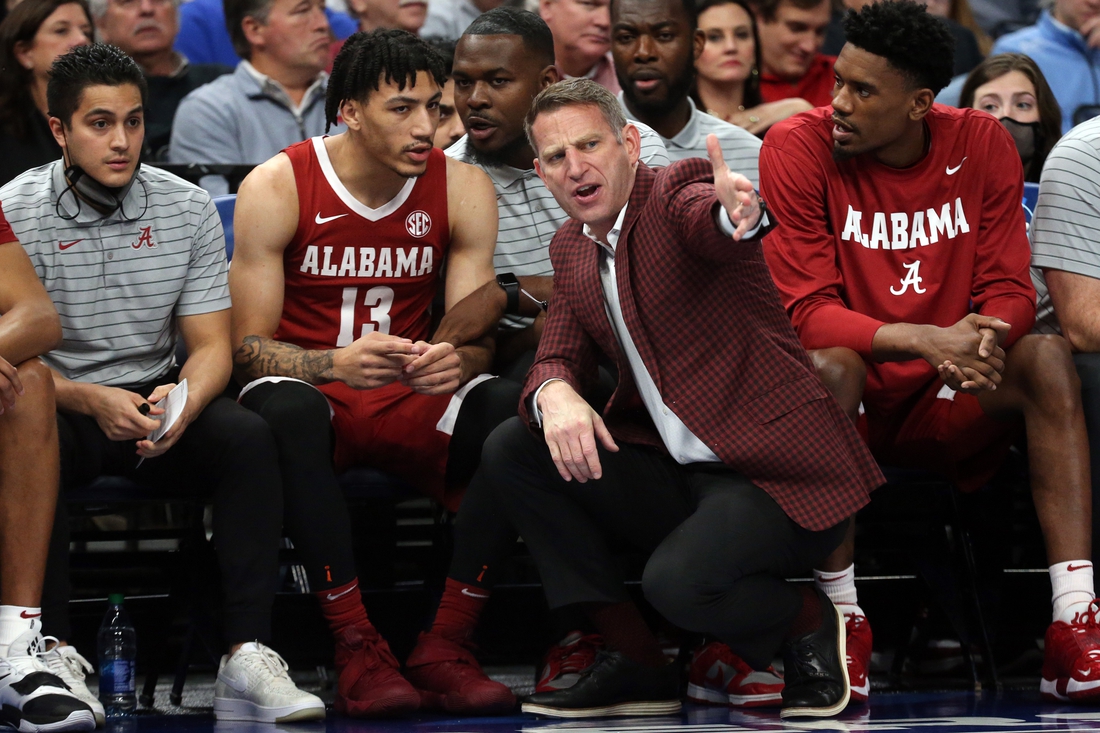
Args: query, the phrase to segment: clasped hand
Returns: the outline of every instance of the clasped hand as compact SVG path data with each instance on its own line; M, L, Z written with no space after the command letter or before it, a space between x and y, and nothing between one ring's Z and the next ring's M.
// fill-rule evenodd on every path
M1005 351L998 345L1012 326L998 318L976 314L970 314L951 327L937 329L935 338L930 339L924 358L936 368L942 380L953 390L974 395L984 391L993 391L1001 381L1005 365Z
M456 391L461 383L461 358L451 343L431 344L371 331L347 346L337 350L333 358L333 372L336 379L355 389L372 389L399 381L420 394L444 394Z

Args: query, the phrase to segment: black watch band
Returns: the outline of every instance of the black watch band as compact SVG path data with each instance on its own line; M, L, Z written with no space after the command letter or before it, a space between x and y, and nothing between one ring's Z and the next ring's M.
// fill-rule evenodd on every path
M516 276L512 272L499 273L496 279L499 286L505 291L507 299L506 304L505 313L509 315L518 315L519 311L519 305L520 285Z

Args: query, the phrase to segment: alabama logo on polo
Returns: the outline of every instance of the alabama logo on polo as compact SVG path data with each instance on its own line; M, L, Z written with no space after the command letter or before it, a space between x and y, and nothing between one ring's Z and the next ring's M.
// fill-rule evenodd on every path
M416 210L409 214L405 222L406 228L409 234L415 238L421 238L427 235L430 231L432 223L429 215L424 210Z

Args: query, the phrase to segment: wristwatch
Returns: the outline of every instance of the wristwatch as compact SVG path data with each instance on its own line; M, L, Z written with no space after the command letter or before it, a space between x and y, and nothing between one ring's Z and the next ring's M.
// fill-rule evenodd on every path
M512 272L498 273L496 280L499 286L505 291L507 299L506 304L505 313L509 315L518 315L519 311L519 303L520 285L516 276Z

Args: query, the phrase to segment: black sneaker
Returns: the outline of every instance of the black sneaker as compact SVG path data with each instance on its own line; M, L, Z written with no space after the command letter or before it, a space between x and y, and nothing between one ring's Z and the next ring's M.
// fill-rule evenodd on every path
M0 723L16 729L23 733L60 733L64 731L87 731L96 728L96 720L90 707L76 696L60 678L49 672L41 660L43 641L37 629L31 629L11 644L7 658L0 658Z
M846 627L842 614L822 591L815 587L814 592L818 595L822 611L822 622L819 628L784 644L783 651L785 686L782 693L781 718L796 717L831 717L843 711L850 699L850 686L846 662Z
M534 693L522 705L522 712L552 717L573 718L621 716L649 716L675 714L682 708L679 698L680 677L678 664L673 663L657 668L646 667L631 660L621 653L601 650L594 662L571 687L550 692Z

